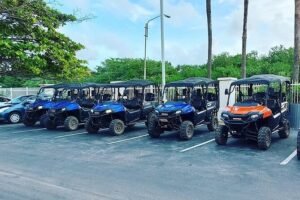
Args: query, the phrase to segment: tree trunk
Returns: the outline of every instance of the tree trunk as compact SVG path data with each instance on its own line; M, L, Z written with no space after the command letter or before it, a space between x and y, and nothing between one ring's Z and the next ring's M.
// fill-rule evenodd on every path
M294 63L292 77L293 81L298 82L299 80L299 54L300 40L299 42L300 36L300 0L295 0L295 20L294 41Z
M246 78L246 58L247 54L246 50L247 44L247 26L248 10L248 6L249 0L244 0L244 10L243 27L242 44L242 61L241 72L241 76L242 78Z
M206 0L206 7L207 19L208 35L208 58L207 62L208 74L208 78L211 78L212 74L212 30L211 13L211 0Z

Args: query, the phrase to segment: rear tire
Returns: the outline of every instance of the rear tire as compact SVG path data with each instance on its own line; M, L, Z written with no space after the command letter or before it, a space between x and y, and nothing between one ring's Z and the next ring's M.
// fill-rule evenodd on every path
M149 115L148 118L147 122L148 126L148 135L149 133L150 137L155 138L159 138L160 136L163 132L161 128L159 127L158 122L157 116L153 113Z
M16 124L21 122L22 121L22 117L20 113L18 112L13 112L9 114L9 122L12 124Z
M115 120L112 120L109 126L110 132L112 135L117 136L121 135L123 134L125 130L125 126L123 121L118 119L113 119Z
M262 150L266 150L270 147L272 138L271 140L272 133L269 127L261 127L258 132L257 140L258 148Z
M49 119L49 118L48 116L45 120L45 125L48 130L55 130L57 127L56 123L55 122L55 121Z
M227 126L223 125L222 125L218 127L215 132L215 142L219 145L225 145L227 144L228 136L228 131L229 131Z
M282 123L283 127L283 130L280 130L278 133L280 138L288 138L290 133L290 125L288 120L284 120Z
M298 132L297 141L297 157L299 161L300 159L300 131Z
M35 125L36 121L32 119L28 118L27 114L25 114L23 118L23 124L28 127L31 127Z
M190 121L184 121L180 126L179 135L181 139L185 140L189 140L193 137L194 133L194 126L192 122Z
M213 131L214 131L218 128L219 124L217 116L215 114L211 117L210 122L207 126L208 130L212 132Z
M40 120L40 126L44 128L45 126L46 128L46 123L48 116L47 118L47 114L43 114L40 118L39 122Z
M87 122L86 120L85 127L86 131L91 134L95 134L98 133L99 127L94 126L90 120L88 120Z
M65 119L64 123L64 126L65 130L70 131L74 131L78 129L79 124L79 120L74 116L69 116Z

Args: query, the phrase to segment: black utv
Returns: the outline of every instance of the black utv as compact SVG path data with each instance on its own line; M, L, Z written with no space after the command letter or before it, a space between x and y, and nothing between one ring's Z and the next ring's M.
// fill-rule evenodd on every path
M164 95L167 101L158 106L148 119L148 132L151 137L156 138L160 136L165 131L170 131L174 130L179 131L179 135L181 139L188 140L192 138L194 134L194 127L201 125L207 125L208 131L214 131L218 125L217 113L219 108L219 87L218 82L207 78L196 77L194 78L189 78L184 80L167 83L164 89Z
M158 95L158 88L153 82L145 80L132 80L123 82L111 84L103 89L102 96L102 102L99 103L91 110L89 119L85 125L86 129L89 133L97 133L99 129L109 128L111 134L116 135L120 135L124 133L126 127L133 127L137 123L141 123L145 122L148 116L154 109L155 105L158 105L159 96Z

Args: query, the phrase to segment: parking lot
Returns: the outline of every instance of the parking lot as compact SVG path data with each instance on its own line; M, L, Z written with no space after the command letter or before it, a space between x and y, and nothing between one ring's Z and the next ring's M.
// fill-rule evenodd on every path
M104 130L96 134L87 134L84 128L74 132L66 132L62 129L51 131L38 127L28 128L21 124L14 125L0 124L0 199L132 199L151 199L155 200L164 199L180 200L185 199L251 199L294 200L300 198L300 163L295 157L291 159L296 148L296 131L293 131L288 139L280 140L278 136L274 134L271 148L267 151L258 150L255 143L230 138L227 146L217 146L213 140L214 134L208 132L206 127L200 127L196 129L194 138L189 141L180 141L175 133L166 133L158 139L151 139L147 134L145 127L140 124L129 130L123 135L118 137L111 136Z

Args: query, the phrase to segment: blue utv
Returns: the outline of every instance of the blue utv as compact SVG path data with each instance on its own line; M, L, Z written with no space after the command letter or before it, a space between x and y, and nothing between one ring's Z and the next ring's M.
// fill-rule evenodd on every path
M109 128L111 135L120 135L124 133L126 127L133 127L137 123L147 122L146 120L149 114L154 111L155 105L158 105L159 97L159 89L153 82L145 80L132 80L123 82L111 84L104 88L102 93L102 102L96 105L91 111L89 119L86 123L86 130L90 133L97 133L101 129Z
M69 131L73 131L78 129L79 125L83 125L88 118L90 109L94 106L98 99L97 90L100 85L92 83L85 84L70 84L63 88L58 94L56 98L56 103L51 106L47 112L46 127L49 131L57 128L57 126L64 126L65 130Z
M152 138L157 138L165 131L170 131L174 130L179 131L179 137L184 140L188 140L192 138L194 134L194 127L201 125L207 125L208 131L214 131L218 125L217 113L219 108L219 86L217 81L205 78L195 77L169 83L164 87L164 95L166 102L158 106L148 119L148 133Z
M23 116L23 121L24 125L30 127L35 125L37 121L40 121L40 126L45 127L45 123L47 118L47 114L46 114L48 110L55 102L55 98L60 89L61 89L67 86L64 84L59 84L55 85L47 86L41 88L38 93L35 102L29 105L25 111L24 118Z
M299 130L297 137L297 157L299 161L300 159L300 132Z

